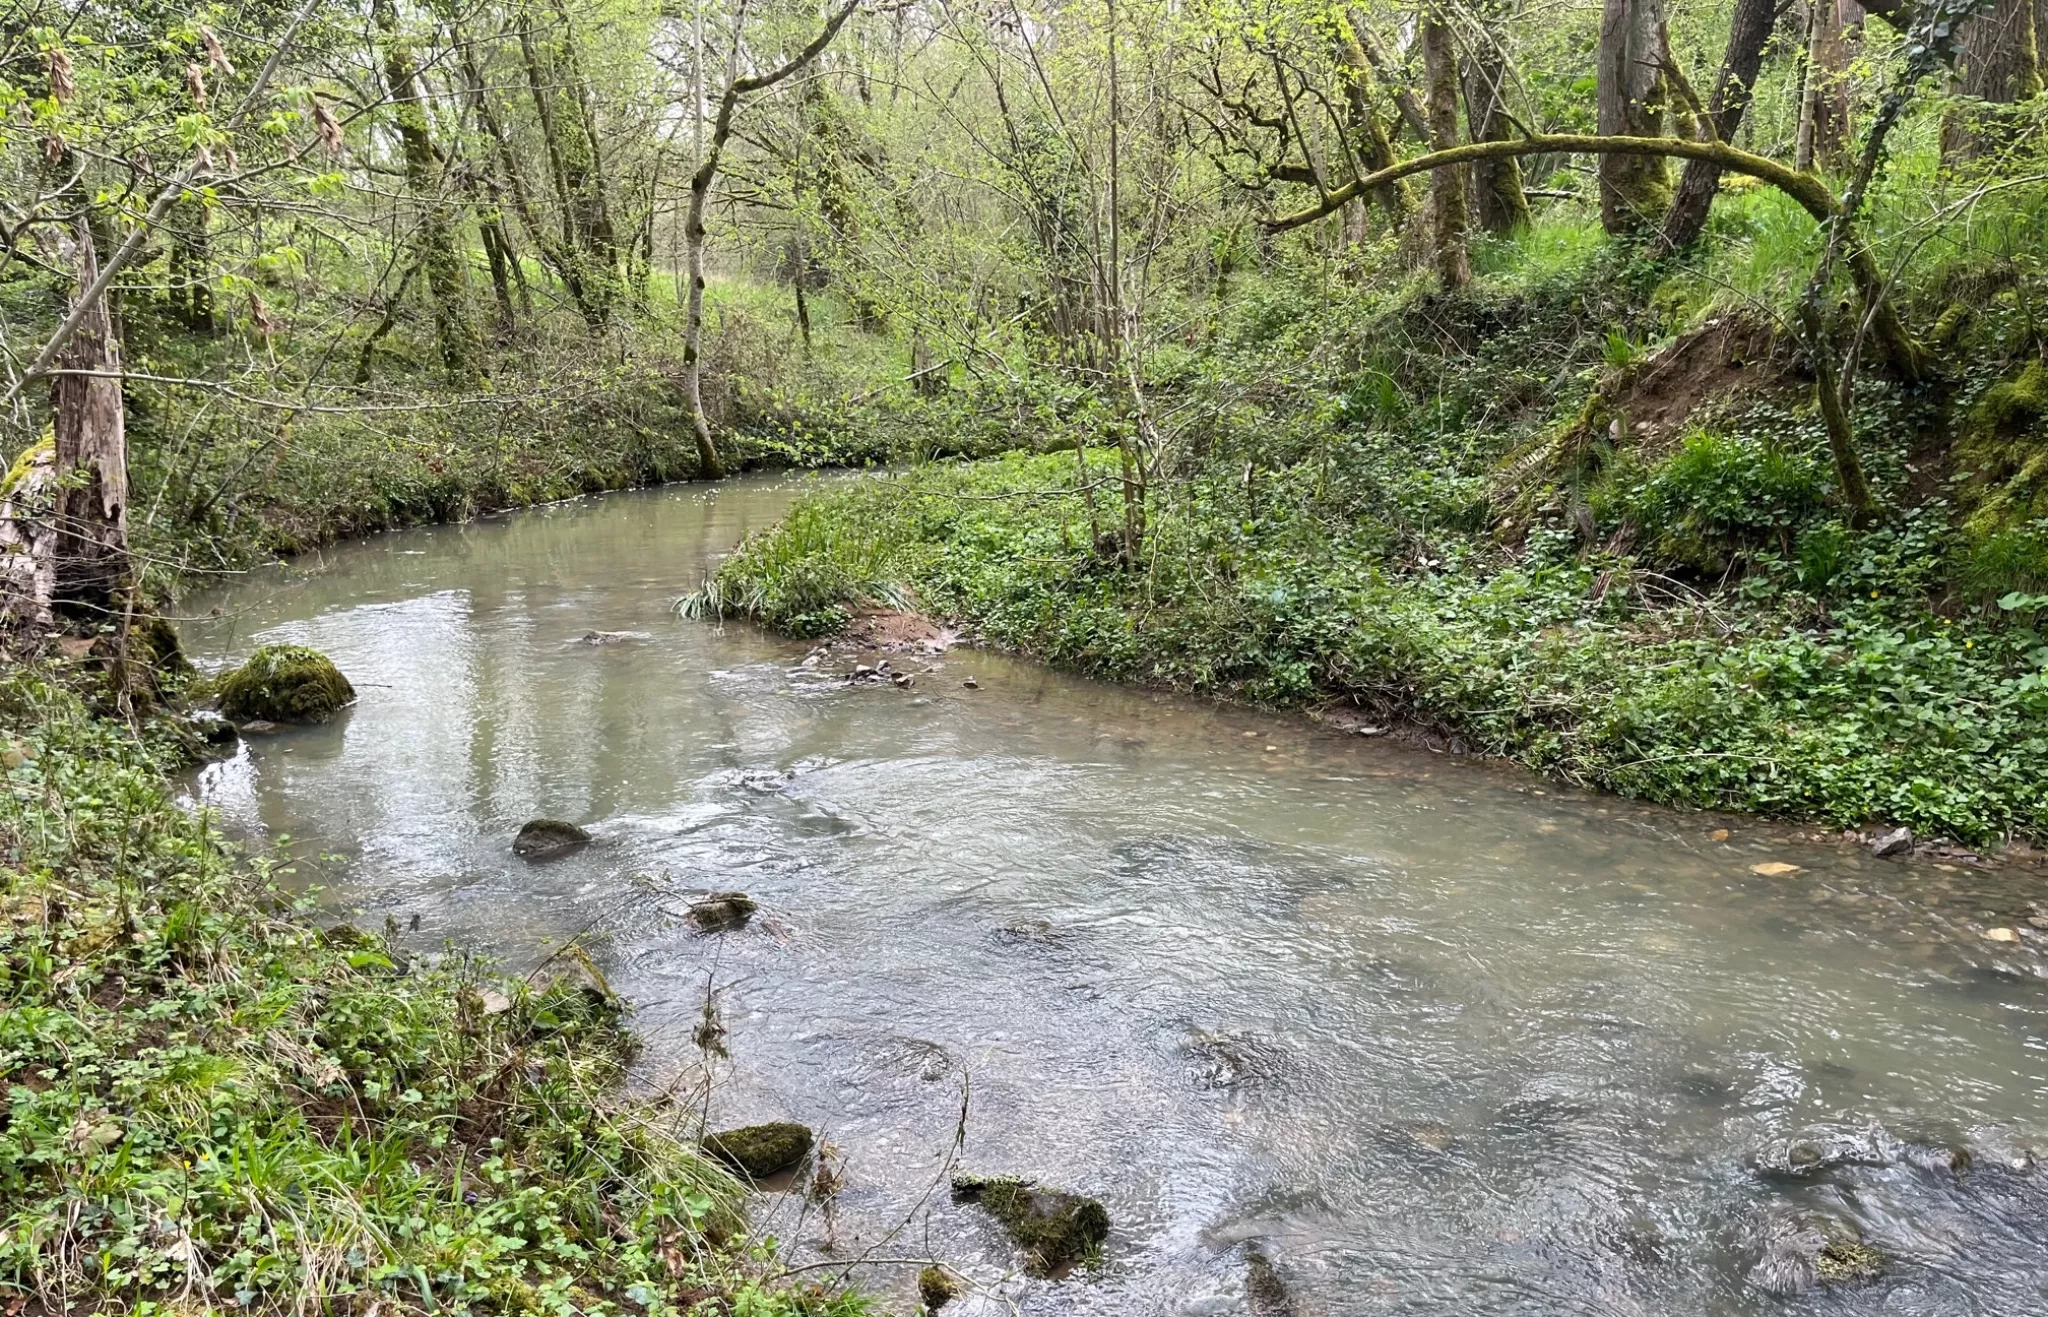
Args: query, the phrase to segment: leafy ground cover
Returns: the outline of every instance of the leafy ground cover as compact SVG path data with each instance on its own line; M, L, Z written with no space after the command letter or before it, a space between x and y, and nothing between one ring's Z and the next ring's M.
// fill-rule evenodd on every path
M737 1183L695 1153L689 1118L666 1106L625 1102L617 1090L632 1044L619 1003L589 970L507 981L481 960L454 952L410 962L388 937L314 926L306 900L284 895L285 869L227 846L205 815L178 808L165 786L179 743L166 724L143 730L93 715L74 694L20 669L0 683L0 1213L0 1308L51 1311L385 1312L858 1314L857 1300L772 1283L763 1243L746 1238Z

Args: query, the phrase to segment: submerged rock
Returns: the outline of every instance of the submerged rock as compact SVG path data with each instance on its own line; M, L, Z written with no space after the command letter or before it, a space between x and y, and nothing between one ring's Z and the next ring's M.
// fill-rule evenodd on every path
M1248 1247L1246 1258L1246 1304L1252 1317L1296 1317L1297 1310L1291 1294L1270 1260L1263 1252Z
M1812 1215L1792 1219L1780 1218L1769 1226L1759 1261L1748 1275L1751 1283L1776 1295L1794 1295L1821 1285L1849 1284L1873 1279L1882 1274L1889 1260L1881 1251L1864 1243L1854 1225L1838 1218Z
M927 1266L918 1273L917 1282L920 1299L927 1313L936 1313L948 1303L959 1295L961 1287L958 1278L942 1265Z
M734 1171L755 1181L762 1180L795 1166L811 1153L814 1141L813 1132L806 1126L791 1122L772 1122L706 1135L700 1145L706 1154Z
M1044 1275L1078 1263L1098 1261L1111 1224L1105 1208L1094 1198L1048 1188L1015 1177L966 1175L954 1176L951 1182L953 1201L976 1204L995 1218L1025 1252L1027 1270Z
M528 859L543 859L558 856L588 843L592 836L578 825L560 820L541 818L530 821L521 827L514 840L512 848L515 854Z
M355 689L323 653L303 646L273 645L257 649L244 664L219 678L216 686L222 713L229 719L281 723L320 723L356 699Z
M705 933L735 931L744 927L758 908L758 903L745 893L733 891L712 894L692 904L689 910L689 923L699 931Z

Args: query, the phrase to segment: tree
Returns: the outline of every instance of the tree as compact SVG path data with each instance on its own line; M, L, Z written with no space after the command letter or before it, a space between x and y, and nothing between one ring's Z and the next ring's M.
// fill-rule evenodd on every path
M2038 0L1995 0L1981 14L1962 25L1956 84L1961 95L1981 104L1966 106L1946 117L1943 134L1944 157L1954 160L1967 160L1996 151L2009 142L2015 129L2011 108L2040 94L2043 89L2039 26L2044 7Z
M1707 109L1706 126L1719 141L1733 141L1751 102L1754 88L1777 17L1777 0L1736 0L1724 59ZM1674 250L1689 247L1704 229L1722 176L1722 167L1711 160L1688 160L1662 230L1665 245Z
M1420 37L1425 60L1426 108L1432 148L1441 152L1458 145L1458 64L1450 25L1443 11L1432 7L1421 16ZM1464 178L1458 171L1440 170L1431 174L1430 211L1432 246L1437 273L1446 290L1457 291L1471 282L1471 273L1467 244L1469 220Z
M724 85L717 98L710 135L701 145L698 163L690 178L685 234L688 283L683 358L684 390L699 454L701 474L708 478L723 473L703 402L702 367L706 231L705 216L710 194L738 113L747 97L777 85L810 65L827 48L859 7L862 0L846 0L829 16L813 38L785 62L758 74L742 75L740 71L748 11L743 3L734 14L725 66ZM704 53L697 50L694 71L701 89ZM703 100L690 110L701 119Z
M1505 141L1510 135L1509 115L1506 110L1507 63L1504 51L1491 29L1479 34L1466 61L1464 87L1469 133L1472 141ZM1529 226L1530 213L1519 164L1514 158L1475 163L1472 170L1473 193L1479 225L1489 233L1513 233Z
M1661 0L1605 0L1596 55L1598 132L1603 135L1644 139L1661 137L1664 132L1667 87L1664 71L1670 61ZM1600 157L1599 170L1602 223L1610 234L1634 233L1663 216L1671 199L1666 166L1662 155L1612 153Z

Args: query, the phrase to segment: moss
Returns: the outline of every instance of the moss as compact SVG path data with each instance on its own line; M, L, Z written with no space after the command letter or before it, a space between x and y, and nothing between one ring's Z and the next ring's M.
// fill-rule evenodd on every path
M919 1272L917 1282L920 1299L927 1313L935 1313L960 1294L961 1287L957 1278L943 1266L934 1265L925 1268Z
M19 453L0 482L0 498L10 496L41 459L54 454L54 438L47 434L42 438L28 446Z
M714 894L690 906L690 922L699 932L721 932L737 930L745 925L758 908L757 903L744 892L723 892Z
M1818 1278L1825 1283L1841 1283L1872 1279L1882 1274L1887 1260L1882 1252L1856 1240L1842 1239L1828 1243L1819 1254L1816 1262Z
M791 1122L772 1122L706 1135L701 1146L706 1154L748 1178L761 1180L794 1166L810 1153L815 1137L808 1127Z
M354 688L325 655L307 647L287 645L262 646L240 667L222 677L217 685L222 712L232 718L286 723L319 723L357 698Z
M1037 1274L1048 1274L1078 1263L1097 1265L1111 1224L1105 1207L1096 1199L1052 1189L1016 1177L960 1175L951 1180L954 1201L976 1203L997 1220L1025 1252L1027 1268Z

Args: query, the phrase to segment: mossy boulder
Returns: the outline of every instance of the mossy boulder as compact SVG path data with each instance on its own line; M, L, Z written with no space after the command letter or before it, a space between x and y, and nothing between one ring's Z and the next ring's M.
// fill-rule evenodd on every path
M1011 1176L956 1175L951 1182L953 1200L976 1204L996 1219L1025 1253L1027 1270L1043 1276L1077 1264L1096 1264L1111 1226L1107 1211L1099 1201Z
M580 826L563 820L541 818L532 820L522 826L513 841L512 848L515 854L528 859L544 859L564 854L588 843L592 836Z
M222 712L232 719L286 723L320 723L356 699L355 689L331 661L317 650L293 644L260 647L244 664L219 678L216 687Z
M808 1156L814 1144L814 1133L806 1126L791 1122L771 1122L707 1135L701 1142L702 1149L709 1156L749 1179L759 1181L791 1168Z

